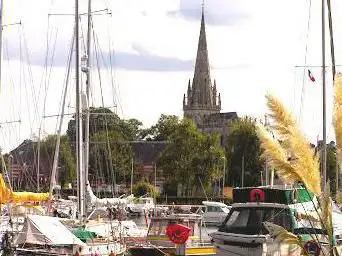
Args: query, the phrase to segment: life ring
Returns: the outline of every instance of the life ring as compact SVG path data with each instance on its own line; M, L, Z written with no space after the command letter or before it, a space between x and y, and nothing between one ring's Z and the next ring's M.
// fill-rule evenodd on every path
M187 240L190 234L191 229L189 227L179 224L169 224L166 228L166 233L171 241L176 244L184 244Z
M250 192L250 201L253 202L257 201L257 202L261 201L262 203L265 199L265 195L263 190L259 189L252 189Z
M312 240L308 241L304 244L304 247L307 253L311 255L319 256L321 251L321 248L316 241Z

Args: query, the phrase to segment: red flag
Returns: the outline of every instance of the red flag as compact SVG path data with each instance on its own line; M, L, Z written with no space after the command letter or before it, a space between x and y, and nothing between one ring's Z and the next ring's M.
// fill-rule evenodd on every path
M308 74L309 78L312 82L315 82L315 79L310 70L308 70Z

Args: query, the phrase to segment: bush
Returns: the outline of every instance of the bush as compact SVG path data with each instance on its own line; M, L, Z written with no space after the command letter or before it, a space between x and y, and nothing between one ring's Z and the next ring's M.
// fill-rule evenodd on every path
M143 196L147 194L152 197L157 196L159 195L158 191L156 191L154 186L149 183L145 181L139 181L133 186L132 191L133 189L133 194L137 197Z

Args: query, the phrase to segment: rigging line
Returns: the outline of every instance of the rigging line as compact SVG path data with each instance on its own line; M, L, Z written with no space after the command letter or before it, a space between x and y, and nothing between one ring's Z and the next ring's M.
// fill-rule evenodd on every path
M119 106L121 113L122 116L124 116L124 114L121 102L120 95L120 87L118 82L114 83L113 81L112 83L113 99L113 103L116 107L115 108L115 112L117 115L117 106ZM113 56L114 66L116 62L115 53L115 52L114 48L110 48L112 45L110 42L109 50L110 63L111 67L111 73L112 71L112 62L111 58L113 53ZM109 32L109 25L107 28L109 40L110 40L111 43L111 38ZM117 103L115 105L115 97L116 95L116 99ZM110 17L112 17L112 13L109 13ZM115 91L115 95L114 94ZM114 75L115 77L115 74Z
M9 78L11 87L12 85L13 91L14 93L11 94L13 98L12 99L14 103L15 101L15 95L16 95L15 91L15 87L12 74L12 70L10 62L8 46L8 42L6 38L3 45L5 57L7 57L7 63L9 68L9 72L8 73L10 74ZM14 108L11 108L12 111L13 109L13 116L15 116L14 113L15 112ZM3 77L4 79L4 76Z
M70 49L68 59L68 63L65 78L65 82L64 80L65 87L62 94L62 97L60 105L61 116L59 120L59 122L58 131L56 126L57 134L53 162L50 179L50 185L49 192L51 196L53 191L55 184L56 186L56 176L58 163L60 147L61 137L61 131L63 123L63 120L65 108L66 97L68 89L70 75L74 45L76 30L76 25L73 32L72 40L70 44Z
M47 70L48 61L49 51L49 45L50 39L49 35L50 35L49 31L50 25L50 20L48 16L47 26L46 37L46 48L45 52L44 67L44 71L42 75L40 84L39 91L40 92L43 85L44 84L46 84ZM40 95L39 96L40 98Z
M84 26L81 25L81 29L80 28L81 32L82 44L81 43L83 54L84 52L83 56L86 52L87 54L86 45L87 45L86 42L86 38L85 34L86 34L84 31ZM82 24L81 16L79 16L80 25L81 24Z
M308 41L310 29L311 13L312 0L309 0L309 6L308 10L309 14L308 13L307 31L306 38L305 55L304 60L305 66L307 65L307 61L308 45ZM300 109L299 118L299 122L301 122L302 118L302 114L304 101L305 87L305 80L306 74L305 76L306 70L304 67L303 72L302 87L300 103Z
M115 97L118 98L115 94L116 94L114 79L115 74L114 74L113 70L112 53L113 52L111 46L112 46L112 42L110 33L109 29L109 25L108 23L107 30L108 44L109 56L110 74L111 75L110 80L112 88L113 105L117 105L115 98ZM109 16L112 17L112 15Z
M48 15L47 27L46 36L46 48L45 59L44 68L44 72L42 76L42 79L40 84L39 91L40 93L43 83L44 83L45 93L46 94L47 75L49 52L50 54L49 47L51 38L48 36L52 36L52 32L51 34L49 33L50 25L50 19ZM44 99L43 108L43 116L45 113L45 101ZM41 128L43 120L41 120L40 123L40 128ZM44 82L43 81L44 79ZM39 96L40 98L40 95Z
M64 94L67 94L67 91L64 91L68 89L67 85L63 90L61 96L58 113L61 113L62 109L62 105L63 97ZM74 44L74 29L73 31L73 35L71 37L70 44L71 53L70 51L71 56L73 52L73 48L71 46L72 45ZM66 71L63 84L66 84L69 79L68 69L67 67ZM57 115L57 123L56 121L55 131L57 131L58 123L60 118L62 118L62 115ZM68 62L67 60L68 65L70 65L69 62L72 62L72 57L68 56ZM48 116L49 115L44 115L43 118L52 117L56 117L56 115L52 115ZM70 115L75 115L75 113L64 113L63 116Z
M58 31L58 29L57 29L55 34L55 38L53 46L51 60L49 70L47 76L48 77L46 82L45 85L44 105L42 119L42 124L43 122L43 115L45 115L46 111L46 104L47 94L49 90L50 86L50 81L53 68L53 64L56 51L56 46Z
M34 106L35 109L34 114L38 121L39 116L38 109L38 103L36 93L34 86L34 81L32 72L31 68L30 53L28 49L26 36L25 33L23 25L21 25L24 42L24 47L27 60L27 64L28 73L31 84L31 92L33 96Z
M110 168L110 172L112 179L112 185L114 182L114 190L117 191L115 190L116 184L116 178L115 171L113 168L112 154L110 145L108 137L109 136L108 129L108 124L106 116L104 116L105 124L105 128L107 140L107 147L110 164L109 166ZM97 45L98 47L98 41L96 40L95 44L94 42L96 60L97 62L97 66L99 79L100 89L101 93L102 107L105 107L104 102L103 91L102 84L100 67L98 54L98 50ZM96 38L95 30L93 28L93 37ZM113 193L113 189L112 192L112 194L113 198L116 193Z
M19 103L18 116L21 121L22 117L21 114L23 105L22 104L22 98L23 94L22 89L22 79L23 63L24 62L20 61L19 68L20 68L19 77ZM21 49L22 41L22 37L20 31L20 27L18 27L19 40L19 50L20 60L22 60L22 47ZM19 126L19 133L18 135L20 139L21 131L21 126Z

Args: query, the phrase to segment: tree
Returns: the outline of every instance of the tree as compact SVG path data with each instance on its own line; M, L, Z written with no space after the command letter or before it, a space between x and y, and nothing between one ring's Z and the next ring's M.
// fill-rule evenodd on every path
M66 135L60 137L60 139L59 160L59 180L63 186L64 185L71 182L76 179L76 171L75 160L72 154L69 139ZM49 161L50 169L52 169L53 160L55 152L55 148L57 137L56 135L50 135L41 141L41 159L45 159Z
M190 195L194 193L198 196L201 191L202 193L201 182L205 190L208 190L211 184L221 176L219 174L221 169L223 152L219 146L219 141L218 136L203 134L197 130L196 126L191 121L184 119L176 126L175 126L173 131L168 137L169 143L166 148L161 154L158 160L157 164L163 171L168 183L171 183L175 185L180 184L184 188L182 193L186 195Z
M139 181L134 185L132 191L133 189L133 193L136 197L140 197L143 196L148 195L151 197L158 196L158 192L156 191L154 186L149 183L145 181Z
M244 180L244 186L251 186L260 185L260 172L263 168L264 161L260 158L261 154L260 142L256 132L256 121L249 117L245 117L239 119L230 121L228 125L228 135L225 147L226 151L227 166L229 170L226 183L233 186L242 186L242 180ZM242 179L242 172L244 172L244 176Z
M326 165L327 172L327 178L329 179L330 183L331 192L334 193L336 192L336 152L336 148L334 144L330 143L331 144L327 144L326 148L327 152L327 160L326 158L327 166Z
M173 132L180 122L179 117L174 115L166 115L162 114L157 123L151 127L142 131L141 136L141 138L149 140L158 141L165 141L169 139L169 137Z
M97 133L115 131L120 133L124 139L130 141L140 139L140 137L142 122L136 119L122 120L117 114L113 113L110 109L106 108L90 108L89 131L89 137ZM76 124L75 117L68 122L67 134L70 140L71 141L75 141L76 136L76 132L75 125ZM83 136L85 133L85 123L83 123Z
M141 130L142 123L136 119L123 120L109 109L105 108L90 108L89 133L89 176L104 178L112 184L126 181L130 179L131 162L132 150L130 142L135 140L139 140L141 135L142 129ZM75 141L75 118L69 121L67 133L71 141ZM73 143L73 151L75 155L75 143Z
M108 181L119 183L130 179L131 165L131 161L132 151L131 144L125 140L124 136L120 133L116 131L111 131L107 134L106 132L99 132L91 136L91 141L93 142L90 147L89 156L89 171L90 175L99 176L103 177Z

